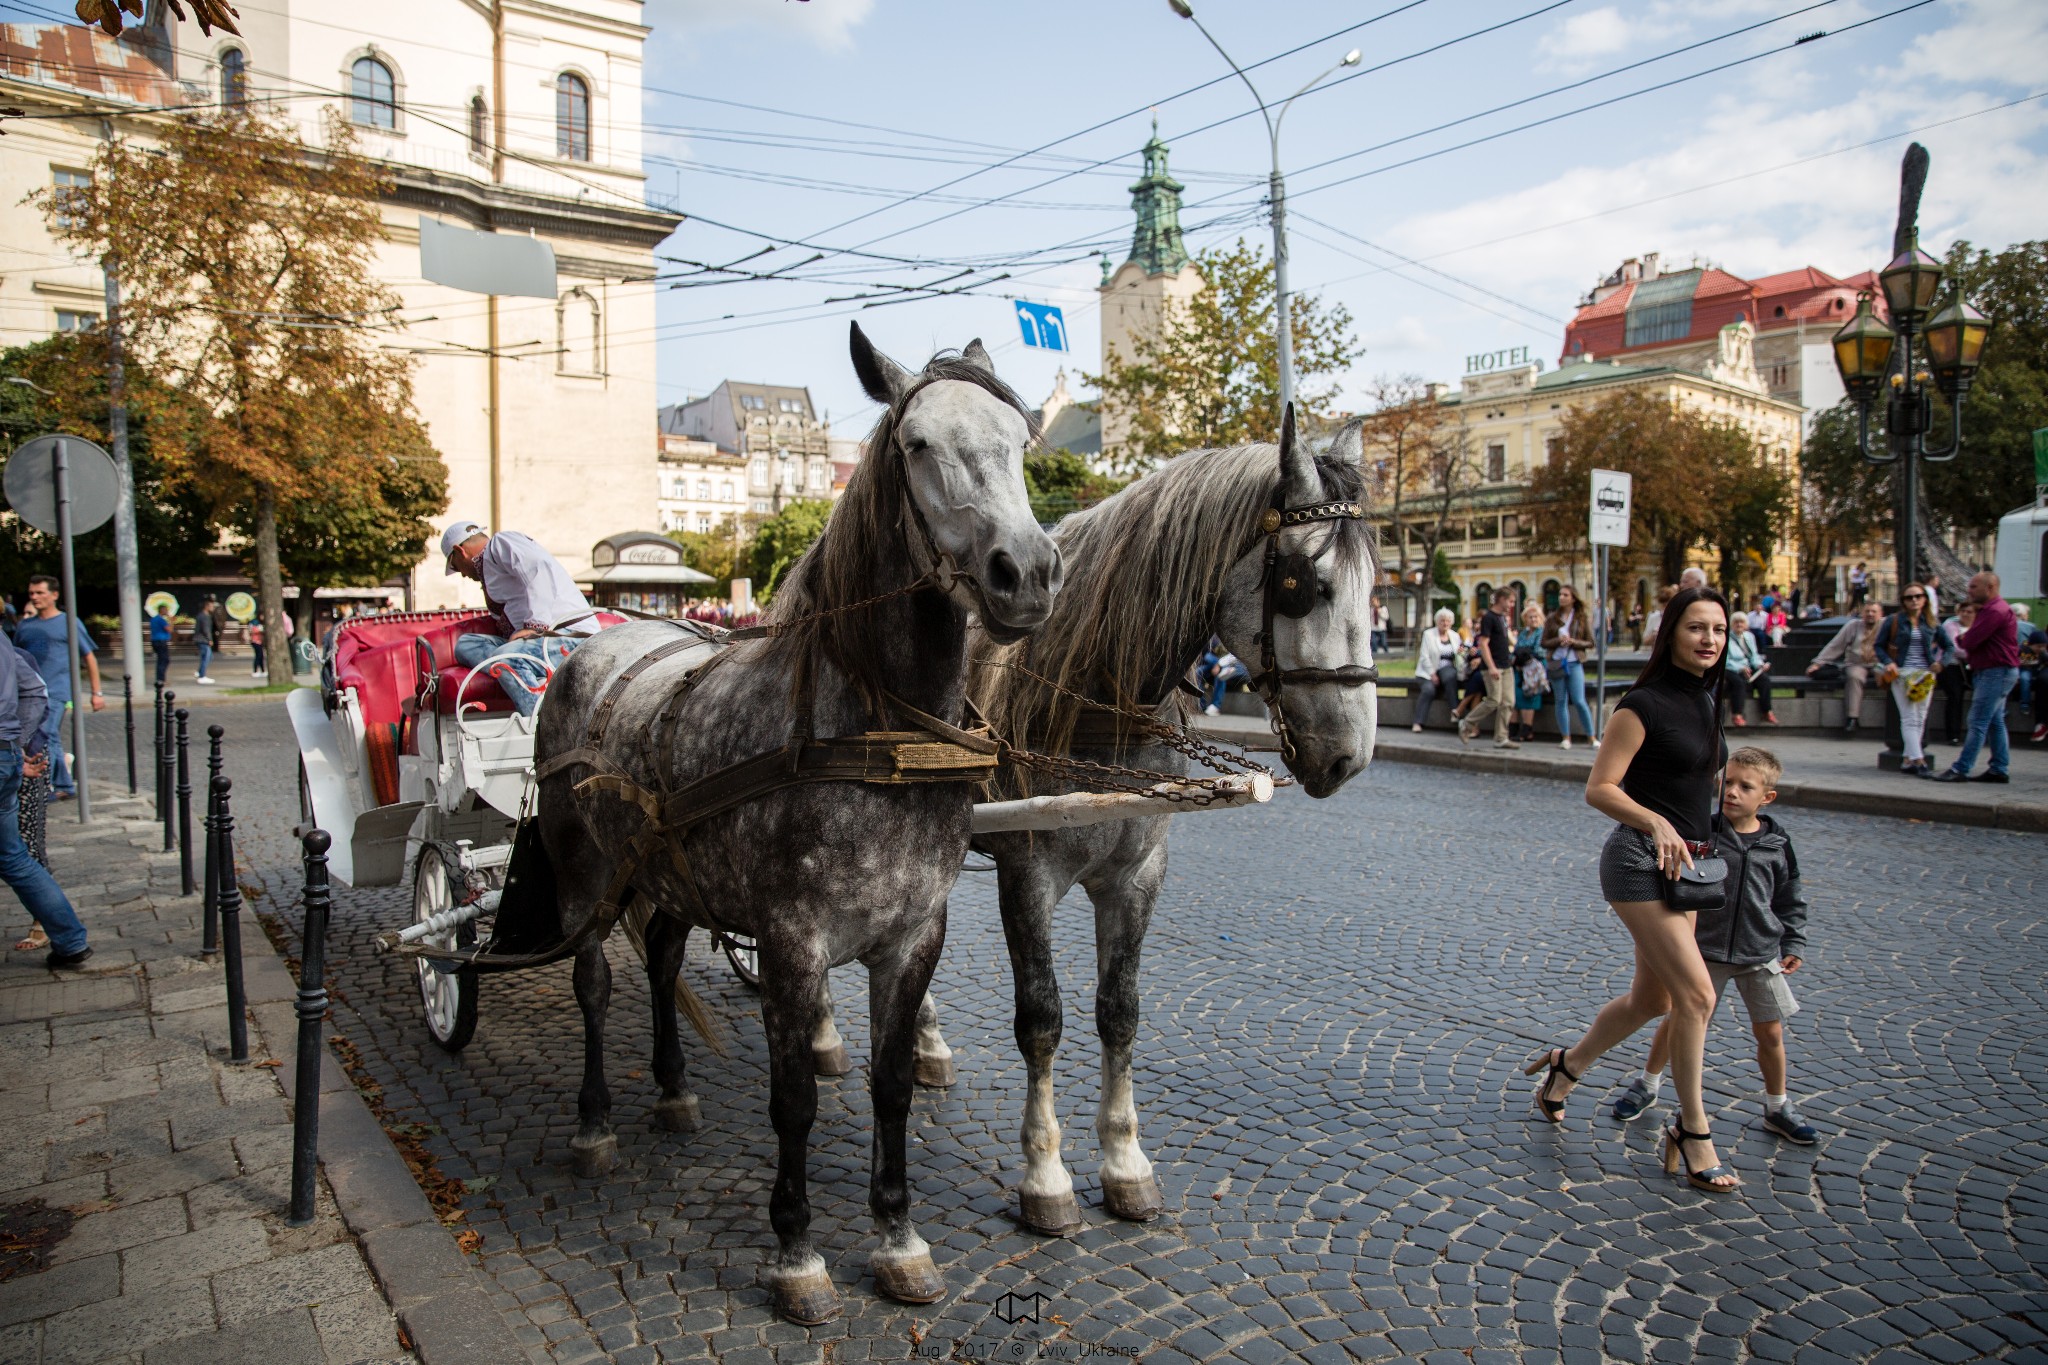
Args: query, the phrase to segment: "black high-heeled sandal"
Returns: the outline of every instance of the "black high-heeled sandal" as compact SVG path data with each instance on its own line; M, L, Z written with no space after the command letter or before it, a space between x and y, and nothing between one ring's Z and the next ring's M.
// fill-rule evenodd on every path
M1691 1133L1684 1130L1681 1123L1666 1131L1664 1135L1663 1164L1666 1175L1677 1175L1682 1162L1686 1181L1695 1188L1709 1193L1726 1194L1740 1188L1740 1179L1722 1163L1704 1171L1695 1172L1683 1146L1686 1141L1711 1141L1711 1133ZM1728 1179L1734 1183L1726 1185L1713 1184L1716 1179Z
M1546 1075L1535 1095L1536 1105L1549 1123L1558 1124L1562 1122L1565 1105L1565 1099L1552 1100L1548 1097L1551 1083L1560 1074L1575 1085L1580 1079L1563 1065L1568 1050L1554 1047L1534 1057L1523 1070L1524 1076L1533 1075L1539 1068L1548 1067Z

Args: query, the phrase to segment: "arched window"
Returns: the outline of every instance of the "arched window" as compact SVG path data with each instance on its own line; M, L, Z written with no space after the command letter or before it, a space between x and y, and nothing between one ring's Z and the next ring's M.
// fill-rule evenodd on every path
M396 129L395 82L390 68L375 58L366 56L356 60L351 67L350 120L357 125L371 128Z
M246 57L240 49L229 47L221 53L220 64L221 100L224 107L239 108L246 105L248 98L248 89Z
M1557 579L1548 579L1543 583L1542 596L1542 604L1546 612L1554 612L1558 610L1561 602L1561 585Z
M469 136L470 152L472 156L482 158L488 155L490 148L487 107L482 95L472 97L469 108Z
M596 299L585 289L578 285L566 291L558 301L557 313L558 333L558 374L596 375L602 372L600 349L602 344L601 317Z
M591 159L589 87L583 78L573 73L565 72L557 77L556 88L557 155L565 159L587 161Z

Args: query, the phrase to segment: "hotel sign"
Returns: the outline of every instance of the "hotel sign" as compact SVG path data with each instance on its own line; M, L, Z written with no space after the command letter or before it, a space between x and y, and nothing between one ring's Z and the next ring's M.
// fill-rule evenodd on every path
M1480 374L1516 368L1533 364L1540 370L1543 362L1531 358L1528 346L1523 346L1484 353L1470 354L1467 358L1467 374Z

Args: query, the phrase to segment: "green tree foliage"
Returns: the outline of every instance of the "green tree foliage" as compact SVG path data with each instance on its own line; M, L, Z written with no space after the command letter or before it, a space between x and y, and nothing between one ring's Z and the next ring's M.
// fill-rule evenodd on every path
M1894 499L1891 468L1867 462L1858 446L1858 416L1854 405L1846 401L1817 415L1801 453L1802 482L1796 512L1799 573L1806 600L1819 601L1832 594L1832 565L1837 557L1856 552L1890 524ZM1873 414L1872 449L1883 448L1882 406Z
M205 499L188 489L176 489L166 475L159 448L166 445L182 450L200 416L133 363L126 371L131 466L135 482L139 562L145 582L204 573L214 536L207 524ZM41 342L0 352L0 373L26 378L57 395L52 399L21 385L0 385L0 438L9 452L24 441L45 433L76 434L109 449L105 346L100 334L94 332L58 335ZM57 541L10 516L0 522L0 591L20 592L29 573L58 572ZM75 539L75 561L82 611L115 610L113 530L112 522Z
M749 556L749 566L755 595L765 600L770 597L786 571L823 532L833 506L828 500L797 500L785 505L781 511L761 522L754 535Z
M1937 519L1970 530L1992 530L2002 515L2032 500L2034 485L2031 432L2048 424L2048 240L2020 242L1994 254L1960 240L1949 250L1945 263L1947 286L1958 289L1997 324L1984 352L1983 364L1963 407L1964 453L1954 462L1923 464L1923 484L1928 506ZM1931 435L1936 444L1945 443L1949 417L1937 398L1937 425Z
M1101 375L1083 374L1099 390L1105 416L1122 444L1104 453L1119 467L1134 469L1188 449L1276 439L1280 426L1272 266L1262 250L1241 240L1233 248L1204 251L1194 260L1207 285L1189 300L1167 304L1157 330L1132 336L1129 356L1112 350ZM1290 299L1297 401L1304 416L1324 414L1339 390L1335 378L1363 351L1352 334L1350 314L1340 305L1325 308L1314 295L1297 293Z
M1676 583L1689 551L1711 544L1722 548L1724 573L1735 565L1724 586L1738 588L1746 549L1768 555L1792 510L1792 481L1764 460L1749 433L1733 423L1708 416L1659 394L1635 388L1565 413L1557 451L1531 477L1532 504L1527 515L1534 549L1583 558L1587 528L1587 493L1593 468L1615 469L1633 475L1631 546L1613 548L1609 556L1613 578L1623 581L1641 565L1653 568L1664 583Z
M400 574L419 561L422 546L437 534L433 521L447 504L447 471L420 424L406 419L392 423L373 463L370 496L343 498L304 498L283 503L278 510L279 550L283 573L302 590L297 600L299 638L311 638L315 601L311 588L355 587L378 583ZM246 533L250 518L245 507L234 523Z
M1024 477L1033 512L1041 523L1051 524L1069 512L1091 506L1124 487L1129 481L1094 472L1083 457L1061 450L1027 454L1024 463Z
M685 564L712 577L713 583L699 586L705 596L729 596L731 579L749 574L755 529L762 518L751 514L743 518L729 514L716 529L706 532L676 530L668 533L669 537L683 547Z

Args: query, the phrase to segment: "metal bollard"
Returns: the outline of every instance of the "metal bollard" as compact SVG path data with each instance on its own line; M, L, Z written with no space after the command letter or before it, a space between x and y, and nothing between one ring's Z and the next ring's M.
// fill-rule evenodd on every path
M131 676L124 672L122 679L125 724L128 785L131 796L138 793L138 777L135 741L135 725Z
M219 948L218 925L218 866L216 840L218 825L219 799L215 784L222 776L224 727L215 724L208 726L209 748L206 794L202 920L202 954L215 955Z
M159 681L154 690L153 730L151 769L158 818L162 818L162 814L168 800L163 781L163 758L165 746L165 719L164 688Z
M326 853L332 841L324 830L314 829L303 837L305 877L304 920L299 984L296 1000L298 1021L290 1224L298 1227L312 1222L315 1212L323 1021L328 1005L324 982L324 942L331 910Z
M181 895L190 896L194 890L194 865L192 845L191 775L189 756L189 710L179 707L175 713L175 764L179 860L181 875Z
M167 690L164 694L165 712L163 722L163 740L159 758L159 814L163 824L163 851L170 852L175 848L175 815L174 804L175 790L174 713L175 692Z
M219 810L215 839L219 921L229 1012L230 1062L245 1063L249 1060L245 990L240 938L241 897L235 873L230 779L224 776L212 780Z

